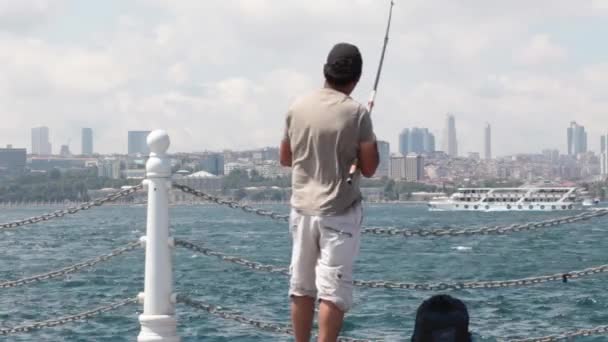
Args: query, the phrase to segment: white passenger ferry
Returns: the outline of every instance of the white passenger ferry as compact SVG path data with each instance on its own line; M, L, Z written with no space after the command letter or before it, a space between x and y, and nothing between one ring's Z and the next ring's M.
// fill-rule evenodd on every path
M533 188L461 188L449 197L444 196L433 198L428 205L430 211L543 211L576 210L582 209L582 201L579 197L577 188L573 187L537 187Z

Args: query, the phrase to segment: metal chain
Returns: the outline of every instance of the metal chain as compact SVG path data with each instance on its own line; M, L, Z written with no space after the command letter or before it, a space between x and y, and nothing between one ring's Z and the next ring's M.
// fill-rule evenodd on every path
M182 303L191 307L202 310L227 320L230 320L249 325L264 331L289 335L293 335L293 329L288 325L275 323L265 322L249 318L222 307L209 304L196 300L184 295L178 295L177 300L178 303ZM359 339L344 337L339 337L338 341L345 342L369 342L378 341L380 340Z
M509 225L507 226L484 226L476 228L450 228L428 229L410 229L388 228L364 228L362 232L368 234L396 236L402 236L407 238L416 236L423 237L433 236L436 237L443 237L448 236L453 237L462 236L485 235L504 235L510 233L528 231L553 227L564 224L568 224L578 222L608 215L608 209L599 209L592 211L584 212L579 214L570 216L541 221Z
M271 211L258 208L251 207L251 206L242 204L236 201L232 201L223 199L219 197L211 195L184 185L178 184L173 184L173 187L193 196L201 198L206 201L215 203L220 205L227 206L233 209L240 209L247 213L252 213L263 217L267 217L276 220L287 222L289 221L289 215L279 214L275 213Z
M406 283L386 281L370 281L354 280L353 285L362 287L399 289L429 291L437 291L471 289L488 289L518 287L530 286L550 282L559 281L566 282L570 279L576 279L584 277L608 272L608 264L575 271L550 275L510 280L486 281L478 281L447 283ZM235 256L230 256L196 244L192 242L181 240L175 240L176 246L180 246L205 255L217 257L221 260L236 264L253 270L289 275L289 270L286 268L263 264Z
M220 260L236 264L254 270L280 274L289 275L289 270L288 268L272 266L273 265L267 265L234 256L230 256L220 252L215 251L197 244L185 240L175 239L175 246L180 246L185 248L205 255L219 258Z
M127 244L123 247L115 249L109 253L90 259L84 261L61 269L45 273L16 280L12 281L0 282L0 289L11 288L60 277L80 271L84 269L90 268L102 262L107 261L115 257L137 248L142 244L138 241Z
M117 302L91 310L83 312L79 314L61 317L60 319L49 320L22 325L10 328L0 328L0 335L9 335L27 332L44 328L59 326L78 321L94 317L99 315L119 308L129 304L137 303L138 299L134 297Z
M486 226L475 228L449 228L427 229L414 229L392 228L377 227L363 228L362 233L366 234L396 236L397 237L426 237L430 236L439 237L452 236L450 237L462 236L485 235L504 235L508 233L527 231L552 227L564 224L568 224L603 216L608 215L608 209L597 209L597 210L585 212L575 215L542 221L517 224L505 226ZM271 211L252 207L235 201L226 200L194 189L184 185L174 184L173 187L182 191L210 202L236 209L240 209L248 213L252 213L277 220L287 222L289 221L289 215L278 214Z
M575 337L584 336L588 336L603 335L608 334L608 326L599 326L594 328L586 329L581 329L573 331L566 332L556 335L547 336L534 338L516 339L503 340L501 341L518 342L551 342L556 341L569 340Z
M59 210L39 216L11 222L0 224L0 230L13 228L36 223L62 217L68 214L74 214L80 211L89 209L100 206L108 202L113 202L121 198L129 196L143 188L143 183L111 194L106 196L77 206Z

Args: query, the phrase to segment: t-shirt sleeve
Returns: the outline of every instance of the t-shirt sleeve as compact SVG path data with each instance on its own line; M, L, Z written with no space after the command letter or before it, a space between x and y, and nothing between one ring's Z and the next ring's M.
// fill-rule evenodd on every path
M366 142L374 142L376 139L376 137L373 130L373 126L370 113L364 109L360 116L359 125L359 143Z

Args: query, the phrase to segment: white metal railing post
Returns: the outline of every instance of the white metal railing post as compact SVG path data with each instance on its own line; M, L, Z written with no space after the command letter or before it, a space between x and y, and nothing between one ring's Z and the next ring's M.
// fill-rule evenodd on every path
M138 342L179 342L180 339L177 334L177 322L175 316L174 298L172 286L173 279L172 268L171 241L169 237L169 191L171 187L171 168L170 161L166 153L171 143L168 134L162 130L155 130L148 135L147 141L150 151L150 156L146 164L146 179L144 183L148 192L147 217L147 230L145 240L145 275L144 294L139 296L143 299L144 308L143 314L139 316L141 328L138 338Z

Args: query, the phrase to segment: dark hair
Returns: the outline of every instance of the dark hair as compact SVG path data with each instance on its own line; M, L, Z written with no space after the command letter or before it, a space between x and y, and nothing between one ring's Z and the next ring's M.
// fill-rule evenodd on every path
M424 301L418 308L417 313L414 333L411 340L413 342L468 342L473 341L468 330L469 320L468 312L465 304L461 301L448 295L436 295Z
M350 83L359 81L362 71L362 57L357 47L354 45L346 43L338 43L332 48L327 57L327 60L323 70L326 81L332 85L337 86L344 86Z

